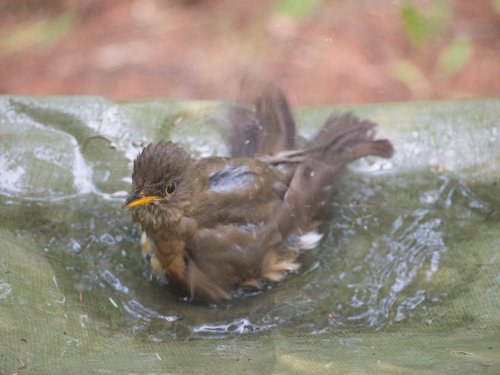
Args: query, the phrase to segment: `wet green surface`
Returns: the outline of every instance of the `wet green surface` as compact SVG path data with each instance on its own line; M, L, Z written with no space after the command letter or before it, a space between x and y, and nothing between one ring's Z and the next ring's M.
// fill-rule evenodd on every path
M227 153L223 140L226 106L214 103L158 101L118 104L98 98L38 98L2 97L0 103L0 371L24 373L235 373L468 373L500 371L500 129L500 100L382 105L307 109L296 112L301 135L310 136L331 112L349 109L380 124L380 134L393 140L398 154L389 162L372 159L353 165L318 217L323 238L319 247L304 254L301 272L266 292L217 307L182 302L167 288L149 280L138 249L139 232L120 205L130 183L131 162L145 142L173 138L197 156ZM112 148L103 138L93 138L81 146L92 134L101 134L113 142Z

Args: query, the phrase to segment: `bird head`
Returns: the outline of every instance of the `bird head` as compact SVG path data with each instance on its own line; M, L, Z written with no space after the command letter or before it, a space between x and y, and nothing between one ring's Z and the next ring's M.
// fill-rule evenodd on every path
M181 219L185 208L189 203L192 193L192 171L193 161L185 150L173 143L161 141L157 143L152 143L145 147L135 160L132 177L132 191L125 201L123 207L131 210L134 220L140 223L144 230L157 229L174 224Z

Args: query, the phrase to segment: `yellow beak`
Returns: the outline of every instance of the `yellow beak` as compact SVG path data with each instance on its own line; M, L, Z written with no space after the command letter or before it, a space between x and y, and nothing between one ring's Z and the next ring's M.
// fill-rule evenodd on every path
M141 205L147 204L154 201L160 200L163 198L159 196L144 196L130 195L124 203L122 207L123 208L130 208Z

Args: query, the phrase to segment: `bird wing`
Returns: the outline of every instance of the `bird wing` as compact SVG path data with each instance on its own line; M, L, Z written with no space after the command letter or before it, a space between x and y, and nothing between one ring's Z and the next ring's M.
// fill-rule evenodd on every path
M233 107L229 112L229 121L231 125L228 132L228 141L232 157L249 157L271 155L287 150L295 149L296 133L296 126L290 108L286 99L282 92L272 85L269 85L255 103L254 110L246 107Z
M288 186L286 175L276 168L258 160L246 158L227 159L223 158L200 159L195 166L200 169L200 174L206 176L206 183L195 206L191 210L190 216L196 219L201 227L212 227L222 224L256 224L266 221L283 199Z

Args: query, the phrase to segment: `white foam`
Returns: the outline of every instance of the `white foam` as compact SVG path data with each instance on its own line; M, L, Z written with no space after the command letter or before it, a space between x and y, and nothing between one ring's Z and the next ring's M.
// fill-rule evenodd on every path
M323 234L321 234L315 231L311 231L299 237L299 248L301 249L308 250L317 247L323 236Z
M21 165L16 165L7 159L5 155L0 155L0 171L2 171L2 178L0 181L0 190L4 191L11 194L19 193L23 191L24 181L26 171Z

